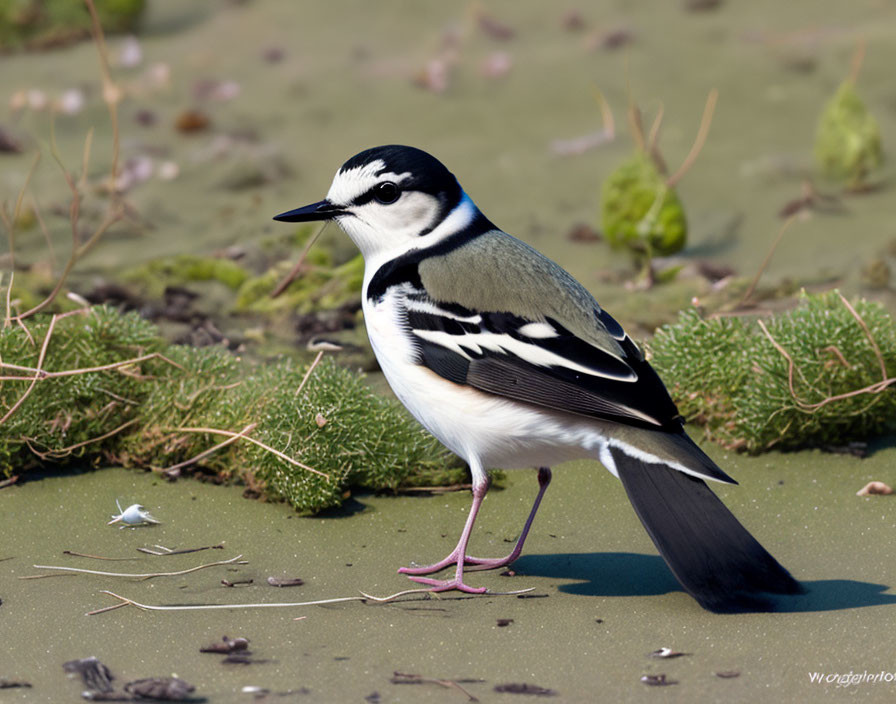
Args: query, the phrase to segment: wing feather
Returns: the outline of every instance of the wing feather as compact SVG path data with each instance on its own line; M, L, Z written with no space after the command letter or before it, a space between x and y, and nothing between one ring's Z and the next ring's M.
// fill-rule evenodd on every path
M418 344L420 362L445 379L513 400L584 416L619 421L656 429L680 430L679 414L660 379L619 325L602 310L596 309L594 314L620 344L622 355L615 354L578 337L553 319L533 320L503 312L474 312L459 306L435 302L419 293L406 299L406 325Z

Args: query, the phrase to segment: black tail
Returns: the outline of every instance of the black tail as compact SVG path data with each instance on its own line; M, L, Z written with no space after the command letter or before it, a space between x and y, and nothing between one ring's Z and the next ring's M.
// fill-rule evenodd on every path
M703 481L663 464L645 463L619 449L610 447L622 483L635 510L660 553L681 585L706 609L717 612L773 610L773 603L761 593L790 594L804 593L804 588L759 543L740 523Z

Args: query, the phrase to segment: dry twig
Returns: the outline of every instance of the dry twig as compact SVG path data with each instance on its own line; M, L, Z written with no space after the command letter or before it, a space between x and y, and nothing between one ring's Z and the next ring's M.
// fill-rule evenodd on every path
M209 428L194 428L180 427L178 428L169 428L163 429L167 432L201 433L216 434L232 437L241 438L258 446L285 461L289 463L323 477L329 480L329 475L312 468L294 459L270 446L247 435L226 430Z
M186 574L210 567L232 564L246 564L248 561L241 561L242 554L228 560L214 562L175 572L161 572L137 574L125 573L118 573L90 570L79 568L55 566L33 565L34 568L112 577L119 577L143 580L159 577L168 576L178 576ZM36 575L27 577L20 577L20 579L31 579L47 575Z
M813 413L830 403L863 394L874 394L882 392L888 387L896 382L896 377L888 377L882 354L867 325L852 305L841 294L837 292L843 304L856 320L867 336L881 368L882 380L866 386L862 388L827 397L816 403L810 403L801 398L796 391L794 383L794 375L797 370L794 360L784 347L774 338L762 320L756 320L766 337L787 362L788 368L787 376L788 380L788 389L794 401L801 410Z

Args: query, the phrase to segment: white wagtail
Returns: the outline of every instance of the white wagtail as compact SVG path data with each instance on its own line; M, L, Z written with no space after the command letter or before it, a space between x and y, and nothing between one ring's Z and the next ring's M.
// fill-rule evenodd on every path
M705 608L716 611L771 608L761 593L800 593L802 587L751 535L708 488L704 479L735 484L684 432L680 416L663 383L624 330L569 273L531 247L497 228L485 217L442 163L417 148L393 145L371 148L354 156L338 170L325 200L275 216L275 220L293 222L336 220L364 255L363 312L372 348L393 391L422 425L470 465L473 503L457 546L446 558L432 565L398 570L435 590L487 591L464 583L464 571L498 568L517 559L540 502L551 479L551 464L578 458L596 458L619 479L652 540L682 586ZM538 467L539 491L514 550L504 558L484 559L466 555L473 525L489 484L487 468ZM422 577L454 565L455 575L446 581Z

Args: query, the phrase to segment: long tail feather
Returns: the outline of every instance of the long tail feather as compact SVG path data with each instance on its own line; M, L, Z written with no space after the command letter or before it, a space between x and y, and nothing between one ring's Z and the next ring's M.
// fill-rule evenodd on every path
M706 609L718 612L772 610L774 604L762 593L783 594L801 594L805 589L759 543L741 524L701 479L683 473L664 464L647 463L629 455L619 448L610 448L620 478L634 508L660 553L682 586Z

